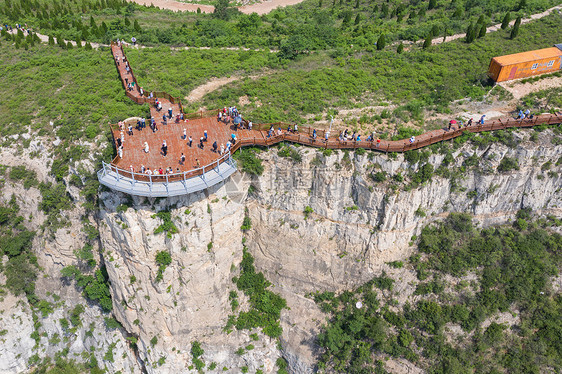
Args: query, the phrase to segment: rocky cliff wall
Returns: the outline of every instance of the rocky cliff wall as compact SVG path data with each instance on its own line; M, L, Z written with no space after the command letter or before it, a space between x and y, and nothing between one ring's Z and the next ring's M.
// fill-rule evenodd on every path
M448 168L459 170L458 186L452 190L450 179L437 176L417 188L405 188L407 180L394 187L390 181L392 175L416 172L421 165L405 162L403 154L395 157L369 152L364 154L336 152L326 157L318 150L298 146L301 162L279 156L276 149L260 152L266 170L259 178L237 173L225 185L197 194L175 199L130 199L125 195L105 190L100 193L100 210L92 222L99 230L100 261L106 265L111 284L115 318L122 323L123 329L107 330L99 307L86 302L74 285L60 278L60 269L77 261L73 251L83 245L86 235L78 229L83 214L77 189L69 188L77 206L67 214L72 226L58 230L54 236L38 235L33 246L47 275L37 281L38 295L55 303L57 298L65 302L46 318L39 317L40 348L30 337L35 328L26 299L7 296L3 298L0 326L9 326L7 335L0 336L0 373L26 371L31 355L52 356L70 346L69 357L82 361L94 358L110 372L193 373L191 343L199 340L205 352L202 357L208 372L240 373L244 366L251 371L275 372L275 360L282 354L288 361L292 373L313 372L317 351L314 340L325 318L307 294L320 290L338 291L359 285L386 269L386 262L405 259L413 253L411 239L427 224L445 216L451 211L470 212L481 225L503 223L525 206L538 213L562 216L561 165L555 165L562 155L562 146L551 145L551 131L540 132L538 142L527 141L532 131L518 131L514 133L522 141L516 149L496 143L481 149L467 143L453 153L454 163ZM282 312L281 320L283 329L280 351L276 342L259 333L257 342L251 339L248 331L224 332L231 309L228 294L236 288L231 279L237 274L242 255L243 234L239 228L246 213L251 218L252 227L246 235L246 245L254 257L256 266L273 283L272 290L286 298L289 308ZM27 191L8 182L3 189L5 202L13 192L17 195L24 216L31 215L30 227L38 227L44 219L36 205L40 195L34 187ZM81 326L70 335L59 322L77 304L85 305ZM154 231L164 222L154 213L169 210L178 232L168 236ZM172 260L158 281L156 255L160 251L170 252ZM496 168L505 156L518 159L519 169L500 174ZM460 166L476 152L478 166L461 171ZM369 175L379 171L387 172L388 180L376 183ZM446 156L432 153L428 161L437 168ZM104 357L112 345L115 359L112 363ZM132 349L126 338L137 339L137 352ZM249 304L239 291L242 311ZM242 354L235 353L250 344L255 347ZM551 160L549 171L542 165ZM208 369L213 361L217 369Z

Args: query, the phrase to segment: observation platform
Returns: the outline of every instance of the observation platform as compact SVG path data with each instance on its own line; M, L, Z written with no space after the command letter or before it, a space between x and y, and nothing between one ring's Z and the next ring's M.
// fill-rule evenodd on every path
M410 139L396 140L343 140L321 129L317 130L315 138L313 128L299 126L299 132L289 131L295 125L286 123L256 124L249 131L247 120L242 121L243 129L235 129L233 124L221 122L217 119L218 110L185 114L180 100L162 92L152 92L152 98L147 91L140 88L130 66L126 61L122 46L112 43L111 48L127 96L139 104L150 103L150 113L156 122L157 132L150 128L150 118L146 120L146 127L142 129L137 128L137 122L125 123L122 130L116 125L110 125L117 150L122 145L121 150L111 163L103 163L103 168L97 173L100 183L112 189L133 195L153 197L166 197L183 195L200 191L223 182L237 170L237 166L231 155L242 146L269 146L285 141L326 149L355 149L360 148L382 152L402 152L418 149L439 142L455 138L466 132L477 132L498 130L516 127L529 127L546 124L561 124L562 120L560 113L538 115L528 119L503 118L463 127L456 125L430 131ZM236 135L236 141L228 151L226 143ZM172 116L164 125L163 116L172 110ZM200 147L200 139L207 130L207 140ZM156 97L162 105L161 111L155 107ZM167 154L161 149L164 140L167 145ZM132 134L127 133L129 124L133 126ZM218 152L223 144L225 148L224 154ZM178 114L183 115L183 120L175 120ZM217 151L213 150L212 144L217 141ZM143 167L151 173L140 173ZM171 172L158 172L171 168ZM191 135L192 145L187 143ZM186 161L181 161L182 152Z

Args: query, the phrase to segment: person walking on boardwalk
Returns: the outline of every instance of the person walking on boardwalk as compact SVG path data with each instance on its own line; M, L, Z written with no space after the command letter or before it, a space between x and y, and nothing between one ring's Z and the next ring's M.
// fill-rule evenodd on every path
M168 148L167 145L166 140L164 140L162 146L162 151L164 157L165 155L166 157Z
M163 124L166 125L167 125L167 119L166 115L163 115Z
M193 140L191 136L189 136L188 144L190 148L191 146L192 148L192 144Z
M313 142L315 141L317 136L317 132L315 128L313 131L312 138L313 138Z
M486 114L482 115L479 121L480 126L481 125L484 125L484 123L486 115L484 115Z
M215 140L212 146L213 148L213 152L215 152L216 154L218 146L216 141Z
M221 144L220 151L220 153L218 154L223 155L225 151L225 149L224 144Z
M204 130L204 141L207 142L208 140L208 135L207 130Z
M149 146L147 142L145 140L144 145L144 151L145 153L149 153Z
M196 168L200 168L200 163L197 157L195 160L195 166Z
M182 165L183 165L185 161L185 155L182 153L181 152L180 163Z
M129 123L128 130L128 135L132 136L133 134L133 126L130 124Z
M376 146L377 148L380 147L381 141L380 137L379 139L378 137L376 141Z
M473 118L470 118L468 122L467 121L467 126L472 126L473 122Z
M204 149L204 137L201 137L200 139L200 143L199 147L202 149Z
M187 138L187 132L185 128L183 130L183 140L186 140Z
M527 118L525 119L529 118L530 114L530 110L528 109L526 109L524 113L524 118Z
M168 110L168 114L170 119L172 118L172 114L173 110L171 106Z

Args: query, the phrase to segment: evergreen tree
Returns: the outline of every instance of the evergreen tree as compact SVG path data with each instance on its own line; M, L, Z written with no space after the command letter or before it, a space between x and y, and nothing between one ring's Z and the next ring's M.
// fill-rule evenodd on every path
M344 28L348 26L350 24L352 15L351 11L346 11L344 15L344 17L342 23L342 27Z
M86 42L85 46L85 50L92 50L92 47L90 43L88 42Z
M432 43L432 34L431 32L425 40L423 44L423 49L426 49L430 47Z
M55 43L54 39L52 35L49 35L48 41L48 45L53 46Z
M73 49L73 46L71 42L69 40L66 45L66 49L71 50L69 49Z
M129 27L131 25L130 21L128 17L125 17L125 19L124 23L126 27Z
M323 4L323 1L321 0L319 0L318 7L321 8L322 8Z
M76 46L77 48L81 48L82 47L80 38L78 36L75 41L76 42Z
M510 39L514 39L518 35L519 29L521 22L521 18L519 15L516 20L514 25L511 31L510 38Z
M436 6L436 0L429 0L429 1L428 9L430 10L435 8Z
M467 43L471 43L473 42L475 38L475 34L474 32L475 26L472 24L470 24L467 30L465 38L466 42Z
M518 5L518 10L520 10L524 9L527 5L527 0L520 0L519 4Z
M385 35L383 34L381 34L377 42L377 50L381 50L385 48L386 44Z
M133 27L136 32L139 33L142 31L139 24L137 20L135 18ZM199 7L198 9L200 9Z
M94 16L90 16L90 26L91 28L96 27L97 29L97 26L93 17Z
M356 8L358 8L360 4L360 0L356 0L355 7Z
M511 16L510 12L507 12L503 19L501 26L501 29L505 29L504 30L508 27L511 20Z
M359 12L356 17L354 23L356 24L354 25L359 25L359 24L361 21L361 15Z
M381 17L383 18L387 18L389 14L389 9L387 4L385 3L383 3L381 9L381 13L382 13Z
M397 49L397 53L400 54L403 52L404 48L404 46L402 42L398 45Z
M487 30L485 25L481 25L478 35L478 38L481 38L485 36L487 31Z
M430 33L432 37L435 37L439 35L439 27L437 25L433 25L433 26Z

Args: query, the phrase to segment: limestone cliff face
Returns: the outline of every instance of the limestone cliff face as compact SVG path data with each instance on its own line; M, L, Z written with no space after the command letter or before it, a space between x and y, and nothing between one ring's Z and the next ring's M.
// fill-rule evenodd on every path
M0 373L20 372L29 368L29 358L36 352L41 359L69 347L68 357L82 361L90 360L83 352L89 352L110 372L186 373L194 371L190 350L193 340L201 343L206 372L239 373L244 365L251 371L275 372L275 359L282 355L288 360L291 373L313 373L317 350L314 341L325 317L306 294L319 290L337 291L354 287L380 274L386 262L408 258L414 250L409 241L429 222L443 218L449 211L470 212L483 225L506 222L522 207L531 207L536 213L562 215L561 166L556 164L562 155L562 147L550 144L551 131L540 133L538 142L526 141L531 131L515 132L523 141L515 150L496 143L482 149L466 144L453 154L455 167L460 167L466 158L476 152L480 166L467 169L453 191L449 179L436 176L419 188L406 190L403 186L393 191L388 181L376 183L369 176L374 171L385 171L389 176L416 170L421 165L409 165L400 154L394 159L379 153L358 154L338 152L326 157L316 149L297 147L303 162L280 157L275 149L260 153L265 165L265 174L256 178L238 172L226 184L201 193L174 199L130 199L125 195L109 191L100 192L100 211L92 223L100 230L100 261L106 265L111 284L115 318L122 323L123 329L107 330L99 306L87 303L73 283L64 283L59 274L64 266L76 263L75 250L83 246L85 234L78 229L83 213L78 192L69 187L77 207L66 214L72 226L58 230L55 236L38 235L33 245L47 276L37 280L37 295L56 304L56 297L65 302L46 318L39 316L39 349L31 336L36 327L25 299L6 295L0 302L0 330L9 330L0 339ZM252 219L252 228L246 235L246 245L254 257L256 266L273 284L272 289L287 299L289 309L281 313L283 332L280 352L276 343L259 332L257 342L251 339L248 331L223 332L228 316L232 313L228 296L242 256L243 235L240 228L245 213ZM40 195L36 189L25 190L8 182L2 190L6 201L13 192L17 195L22 215L33 217L25 224L36 229L44 219L37 206ZM85 306L81 325L70 333L59 323L77 303ZM154 214L168 209L178 232L171 235L153 233L164 222ZM520 169L500 174L496 168L505 156L517 158ZM172 259L159 280L156 253L168 251ZM444 155L432 154L428 161L436 167L441 165ZM2 151L0 163L10 164L10 151ZM255 346L241 355L234 353L249 344ZM551 174L541 168L546 161L551 161ZM247 307L247 299L239 292L242 310ZM137 340L135 352L126 339ZM112 346L113 362L105 356ZM216 369L208 369L214 361ZM246 196L250 184L252 192Z
M278 157L274 151L264 154L266 170L263 176L252 180L257 191L247 204L254 228L248 241L250 250L256 258L257 265L285 296L291 309L283 314L285 356L289 361L294 372L312 372L315 348L313 341L323 318L312 301L304 296L309 292L326 290L335 291L352 288L379 274L385 262L407 258L412 253L411 238L419 233L422 227L452 211L472 213L481 225L502 223L512 218L519 209L530 206L535 213L562 215L561 166L554 166L562 155L562 147L550 144L551 132L541 133L537 143L525 141L530 133L523 131L515 133L523 142L514 150L496 142L482 150L467 144L453 154L455 166L460 167L466 158L476 152L480 165L463 173L457 189L452 192L450 180L436 176L418 189L390 191L386 183L377 183L367 176L372 172L382 170L391 175L416 170L421 165L411 165L403 161L403 154L393 160L382 154L350 155L350 161L346 160L343 152L326 157L312 149L298 148L303 156L303 163L295 164L290 159ZM496 172L496 168L505 156L518 159L519 170L503 173ZM444 155L432 155L428 161L436 167L441 164ZM551 160L553 173L549 176L540 166ZM313 211L306 219L304 211L308 205Z
M208 197L203 194L151 203L146 199L136 200L133 208L119 214L115 209L120 203L119 196L111 192L103 194L104 208L101 213L102 240L109 276L111 280L116 315L128 332L138 337L139 355L148 373L161 372L180 373L187 372L192 364L191 345L194 341L200 342L205 352L202 358L208 364L217 363L217 371L237 373L243 365L254 371L261 368L265 372L271 372L276 359L279 355L276 344L263 336L256 342L252 342L247 332L234 332L229 335L223 331L230 313L229 291L235 288L232 279L241 260L242 250L242 233L240 229L244 215L244 206L231 200L226 194L224 187L211 192ZM155 229L162 223L161 219L154 216L155 212L168 209L179 232L168 237L165 233L154 234ZM158 268L155 259L159 250L171 253L172 262L163 273L163 280L156 280ZM251 343L255 346L254 350L242 356L234 354L238 349ZM155 345L151 341L154 337L158 338ZM158 362L164 356L164 362Z

